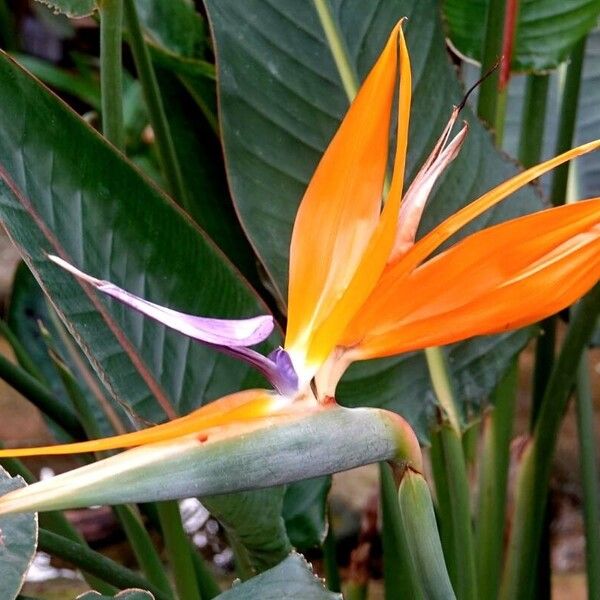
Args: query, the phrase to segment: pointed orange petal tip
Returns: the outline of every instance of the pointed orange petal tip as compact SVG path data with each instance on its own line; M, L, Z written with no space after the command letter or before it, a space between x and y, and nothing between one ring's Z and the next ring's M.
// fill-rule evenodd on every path
M331 351L349 319L362 303L374 285L391 249L399 205L403 178L410 107L410 64L402 30L398 22L371 71L367 77L319 164L302 200L295 222L290 251L289 315L286 346L296 361L318 367ZM400 74L398 137L391 193L381 220L381 201L389 147L389 130L399 64ZM308 378L314 374L309 367ZM302 372L302 365L295 365Z
M191 434L196 434L199 438L206 435L206 430L238 423L252 422L275 414L289 404L289 400L273 392L256 389L235 393L208 404L185 416L169 422L139 431L101 439L75 443L33 448L0 449L0 458L9 458L48 455L65 455L130 448L154 443L167 441Z

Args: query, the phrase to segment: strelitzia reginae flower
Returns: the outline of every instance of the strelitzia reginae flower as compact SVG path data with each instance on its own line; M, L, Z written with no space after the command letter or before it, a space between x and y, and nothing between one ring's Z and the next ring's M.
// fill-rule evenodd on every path
M152 463L216 440L232 439L271 425L292 426L297 420L334 406L336 384L350 363L459 341L472 336L502 332L533 323L573 303L598 281L600 270L600 199L591 199L517 218L475 233L443 251L434 254L454 233L515 191L560 164L599 147L599 141L580 146L507 180L464 207L416 242L417 229L426 201L437 179L458 154L469 130L466 124L453 136L459 111L456 107L432 152L407 189L403 191L411 99L411 69L401 25L396 26L322 158L306 190L295 220L290 251L288 326L284 346L265 357L249 347L267 338L273 327L271 316L234 321L189 316L138 298L108 282L94 279L55 255L48 258L106 294L173 329L251 364L269 380L274 390L247 390L227 396L177 420L141 431L104 439L59 446L2 451L0 456L59 454L137 447L126 452L5 496L0 502L0 512L67 507L70 501L55 501L58 494L79 490L73 506L110 500L93 487L95 482L134 471L142 479ZM396 140L391 181L385 186L390 141L389 134L395 97L398 106ZM418 445L413 433L406 434L407 456L418 462ZM179 496L175 488L153 499ZM122 501L145 499L134 495L118 498ZM408 426L395 415L396 422L410 432Z

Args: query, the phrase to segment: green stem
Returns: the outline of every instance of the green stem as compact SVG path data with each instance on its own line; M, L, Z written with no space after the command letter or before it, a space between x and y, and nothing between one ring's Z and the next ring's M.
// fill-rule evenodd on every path
M583 489L583 506L586 542L586 557L588 598L600 598L600 524L600 501L597 476L598 468L596 457L597 448L595 443L593 397L588 369L587 352L584 352L578 369L576 402L582 485Z
M560 117L555 150L555 154L559 154L568 150L572 147L574 136L581 79L587 35L574 47L571 53L566 75L560 107ZM565 164L554 169L550 197L553 205L557 206L565 202L569 170L569 165Z
M385 587L385 600L400 600L404 598L418 599L423 597L417 579L417 573L413 572L410 554L402 524L398 501L398 493L390 465L386 463L379 463L382 524L383 563Z
M522 454L521 466L516 485L515 506L505 570L501 590L501 599L508 600L515 598L530 598L533 582L531 570L538 556L553 456L560 426L575 378L581 355L594 328L600 309L600 284L597 284L581 301L574 311L563 345L551 373L532 437Z
M357 75L349 59L349 54L338 24L332 12L329 0L313 0L317 13L323 29L343 85L344 90L349 100L352 101L358 92L359 84Z
M144 39L134 0L124 0L125 15L129 34L128 39L133 55L138 74L142 87L151 125L155 136L161 167L171 193L178 202L189 212L191 208L186 194L181 171L166 115L156 76L148 48Z
M341 590L341 581L338 567L337 554L337 549L335 535L333 529L331 510L328 509L328 529L326 537L323 544L323 564L328 590L339 593Z
M489 0L486 19L486 27L482 52L482 63L481 70L482 74L487 72L499 61L502 51L502 46L506 5L505 0ZM479 117L489 125L492 129L496 129L497 106L499 82L499 68L492 73L482 82L480 87L477 111Z
M547 385L549 376L553 367L556 345L556 316L551 316L540 322L540 333L536 341L532 387L532 401L530 423L530 430L534 428Z
M456 557L457 575L457 597L461 600L469 600L478 598L472 525L469 492L469 484L460 435L452 428L443 424L440 433L441 443L446 467L450 501L450 508L454 543L453 552Z
M201 600L200 592L197 585L193 562L188 539L183 527L178 503L174 501L162 502L157 505L159 518L167 552L172 569L176 587L179 597L186 600Z
M0 377L37 407L71 437L75 439L84 439L84 432L82 426L75 415L61 404L45 386L22 368L12 363L5 357L0 354Z
M139 511L135 505L118 505L113 508L121 524L141 570L145 575L150 583L164 592L165 596L172 598L171 585L162 563L153 542L142 521Z
M446 467L441 439L441 434L439 430L431 432L431 438L430 457L436 494L436 505L442 546L449 574L453 586L456 590L457 584L457 561L461 558L454 553L454 534L452 518L451 498L449 491L448 474Z
M102 127L104 135L116 148L123 149L125 140L123 123L122 78L122 31L123 9L122 0L99 0L100 22L100 65L102 116Z
M45 379L41 372L30 357L28 352L23 346L18 338L4 321L0 320L0 334L4 337L11 347L12 350L19 365L32 376L40 382L45 383Z
M15 20L6 0L0 0L0 40L3 45L3 49L8 52L15 52L17 49L17 37Z
M456 432L460 435L461 429L461 420L455 398L452 381L444 352L441 348L433 347L425 349L425 355L431 381L439 403L443 410L450 424Z
M495 143L496 147L501 148L503 143L504 135L505 123L507 100L508 100L507 87L497 92L496 116L494 124L495 138Z
M545 123L549 83L549 75L532 74L527 76L526 88L521 121L522 125L518 157L524 167L529 168L540 162L542 151L545 128Z
M150 591L157 600L172 600L162 590L158 589L143 577L84 545L71 540L42 528L39 531L38 549L67 561L75 565L82 570L92 574L104 581L109 582L118 588L137 588Z
M205 562L198 552L192 541L188 539L189 552L192 558L195 575L202 600L211 600L220 595L221 591L217 583L214 578L213 574L207 566Z
M504 376L492 394L491 401L494 407L493 411L485 417L483 429L479 479L480 485L477 526L476 548L479 597L492 600L497 597L502 567L507 484L510 455L510 448L516 403L518 376L517 362L515 361Z
M431 496L426 482L422 475L407 468L401 475L398 485L398 499L403 529L405 533L411 559L411 564L426 598L430 600L447 600L455 598L446 567L436 523Z

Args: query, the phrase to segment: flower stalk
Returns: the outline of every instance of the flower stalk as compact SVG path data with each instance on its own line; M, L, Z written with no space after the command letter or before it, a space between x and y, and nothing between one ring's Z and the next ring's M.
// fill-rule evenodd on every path
M102 128L104 136L117 148L123 150L125 142L123 112L122 57L122 44L123 0L100 0L99 4L100 16L100 73L102 120Z
M586 569L588 598L600 598L600 572L598 568L600 561L600 501L597 475L598 471L593 398L589 373L588 352L584 350L577 374L577 382L576 405L580 463L583 492L583 506L586 546Z

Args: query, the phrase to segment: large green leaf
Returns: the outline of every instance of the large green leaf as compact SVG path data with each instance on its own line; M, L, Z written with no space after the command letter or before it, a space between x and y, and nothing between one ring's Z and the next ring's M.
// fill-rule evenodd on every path
M303 556L296 553L293 553L278 565L244 583L235 585L228 591L218 596L216 600L298 600L302 599L319 600L341 600L342 595L327 591L322 581L315 576L310 565Z
M282 298L286 296L289 241L294 217L301 195L321 155L349 104L312 2L254 0L241 4L231 0L206 0L216 46L222 129L230 184L242 222ZM414 98L410 134L408 169L411 178L437 138L461 92L445 51L443 35L434 0L378 0L367 4L354 0L332 2L333 12L345 40L350 60L362 78L370 68L395 22L407 15L406 33L413 66ZM422 438L426 438L428 414L433 410L433 398L424 361L420 355L399 357L355 366L340 387L340 401L352 405L383 405L407 416ZM466 146L430 201L421 229L425 231L484 191L514 173L516 168L494 151L489 135L471 114L466 114L472 126ZM459 383L460 397L467 413L470 404L479 404L527 338L527 333L520 332L498 337L479 339L458 345L450 350L450 361ZM540 201L531 190L525 190L487 214L465 232L540 208Z
M37 543L37 515L31 514L12 515L0 517L0 591L2 600L15 600L22 585L25 575L33 559ZM0 466L0 496L8 492L25 486L24 481L19 477L11 478L4 469Z
M260 283L253 251L239 223L228 190L220 145L218 140L201 113L197 105L177 76L169 72L164 68L157 68L159 83L167 113L172 136L176 141L176 149L190 205L190 214L227 256L253 284L258 287Z
M519 2L519 13L513 57L511 67L517 71L541 70L553 68L566 59L574 45L589 31L596 25L600 11L600 3L595 0L528 0ZM460 52L477 60L481 60L486 14L489 0L444 0L444 11L448 27L450 39Z
M164 412L157 403L157 397L181 414L224 394L257 383L258 378L244 366L163 327L115 303L102 299L47 261L45 252L60 253L85 270L157 302L196 314L231 316L246 316L266 312L265 307L218 250L181 211L82 120L5 55L0 55L0 217L28 264L112 395L147 420L163 420ZM272 496L273 503L280 503L278 492Z
M113 394L148 419L158 420L164 417L156 403L156 395L183 414L202 403L245 386L252 378L247 368L110 301L101 300L74 279L54 267L45 257L46 252L61 253L89 273L111 280L129 290L157 302L197 314L239 316L265 313L265 307L220 253L174 204L135 170L128 162L61 102L47 92L5 55L0 55L0 176L3 181L0 214L8 231L23 253L24 258Z

